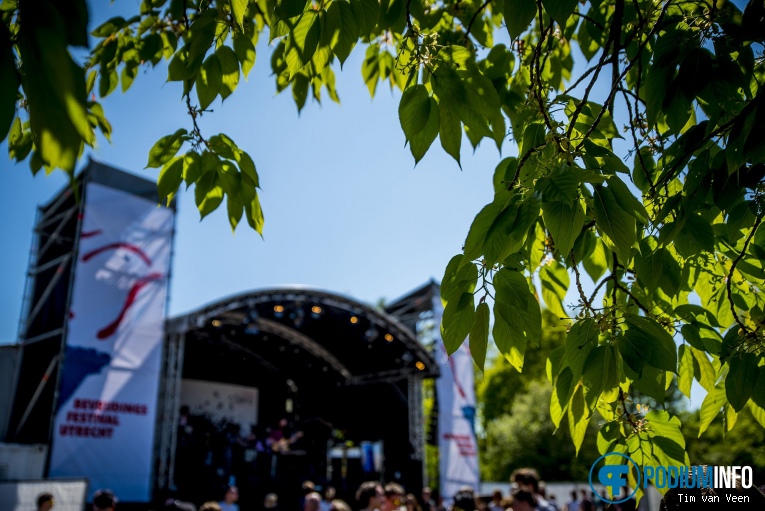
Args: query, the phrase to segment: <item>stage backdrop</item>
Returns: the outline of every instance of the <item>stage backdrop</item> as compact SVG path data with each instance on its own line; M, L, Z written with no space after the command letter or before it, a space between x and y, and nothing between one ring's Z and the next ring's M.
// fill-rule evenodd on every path
M235 423L241 427L241 432L244 436L249 432L253 424L258 424L258 388L198 380L183 379L181 385L181 404L188 406L192 415L203 415L217 423Z
M440 462L440 494L448 503L462 486L471 486L477 493L480 483L475 425L475 412L476 408L473 363L467 341L449 358L439 332L443 311L443 307L439 296L433 296L434 321L436 325L435 342L435 358L439 365L441 375L437 380L436 387L438 403L439 454Z
M145 502L150 499L154 434L173 229L173 210L158 205L156 200L147 199L119 189L88 182L84 193L85 201L69 316L66 345L53 431L49 477L85 477L89 479L90 492L100 488L111 488L121 501Z

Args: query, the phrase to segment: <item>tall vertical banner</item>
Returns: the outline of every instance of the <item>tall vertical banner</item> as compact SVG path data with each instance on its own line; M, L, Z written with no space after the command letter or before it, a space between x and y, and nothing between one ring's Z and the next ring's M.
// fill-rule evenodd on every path
M433 296L434 321L436 325L435 344L435 357L440 369L440 375L436 384L438 404L439 453L440 461L440 495L449 502L462 486L471 486L477 493L480 482L478 463L478 454L475 427L475 413L476 409L473 362L467 341L449 358L440 335L440 326L443 313L443 307L439 296Z
M121 190L91 182L86 184L84 211L81 226L78 256L75 267L67 336L52 437L49 477L88 477L91 491L100 488L111 488L121 501L145 502L150 499L152 490L153 446L173 229L173 211L152 200Z

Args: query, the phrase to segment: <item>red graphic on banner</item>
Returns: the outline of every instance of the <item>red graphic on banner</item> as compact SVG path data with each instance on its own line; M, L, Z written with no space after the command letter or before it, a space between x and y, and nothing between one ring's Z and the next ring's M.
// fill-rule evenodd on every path
M114 334L122 321L126 312L134 302L140 290L148 284L154 281L160 280L163 277L161 273L154 272L138 279L131 287L124 304L117 318L111 323L97 333L97 338L103 340Z
M121 248L125 249L134 253L142 259L146 265L151 266L152 262L150 258L145 254L141 248L129 243L123 242L118 242L106 245L93 250L84 255L82 261L86 262L100 253L111 250L115 250Z

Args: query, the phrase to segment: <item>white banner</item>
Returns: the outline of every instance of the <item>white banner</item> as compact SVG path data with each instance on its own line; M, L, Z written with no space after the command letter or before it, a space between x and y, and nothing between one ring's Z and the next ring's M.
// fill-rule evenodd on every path
M173 211L154 202L123 191L89 182L85 194L85 204L69 319L66 348L54 425L49 477L87 477L92 490L109 487L121 501L146 502L151 495L152 457L159 380L173 227Z
M462 486L471 486L477 493L480 484L477 443L475 429L475 413L476 409L473 362L467 341L450 357L448 357L440 335L440 327L443 311L443 307L439 296L433 296L434 321L436 325L435 354L441 374L436 383L439 417L438 415L440 471L440 495L449 503Z

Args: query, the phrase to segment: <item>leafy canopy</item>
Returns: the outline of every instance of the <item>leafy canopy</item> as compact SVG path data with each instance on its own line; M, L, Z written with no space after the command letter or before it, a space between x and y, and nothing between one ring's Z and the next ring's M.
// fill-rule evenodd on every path
M419 161L436 140L459 164L463 134L475 148L484 138L500 146L509 138L518 151L498 164L494 176L495 198L475 216L462 252L451 260L443 278L443 340L453 352L470 333L471 349L482 366L490 336L511 365L521 370L527 350L534 350L541 334L540 299L559 316L569 315L562 302L570 288L577 297L576 320L565 341L548 359L547 375L552 385L550 416L557 428L565 420L578 450L595 409L605 420L598 437L599 450L627 452L640 463L679 463L687 460L679 420L667 412L638 410L626 397L634 390L660 400L673 379L687 396L695 379L708 391L700 412L700 434L722 413L732 428L736 414L747 407L759 424L765 427L765 293L765 230L761 226L765 208L765 67L763 60L765 9L762 0L751 0L743 9L725 0L213 0L143 0L135 17L110 19L90 32L97 42L83 66L72 60L68 48L88 45L86 0L2 0L0 31L0 140L7 138L11 159L28 161L33 172L60 168L71 174L86 144L94 144L96 129L108 138L111 129L100 101L118 88L127 91L143 69L168 60L168 81L177 82L189 114L188 125L159 140L150 150L146 166L160 168L159 193L170 200L182 184L193 187L202 217L225 203L232 229L245 217L249 226L262 233L263 217L258 196L258 174L252 157L225 134L205 134L198 120L213 101L229 97L254 65L257 39L266 35L273 44L271 65L279 92L289 89L300 110L309 96L337 100L334 73L354 50L365 52L361 75L372 96L381 82L401 90L399 119L415 161ZM594 293L584 293L584 273L595 282ZM574 55L583 55L574 77Z

